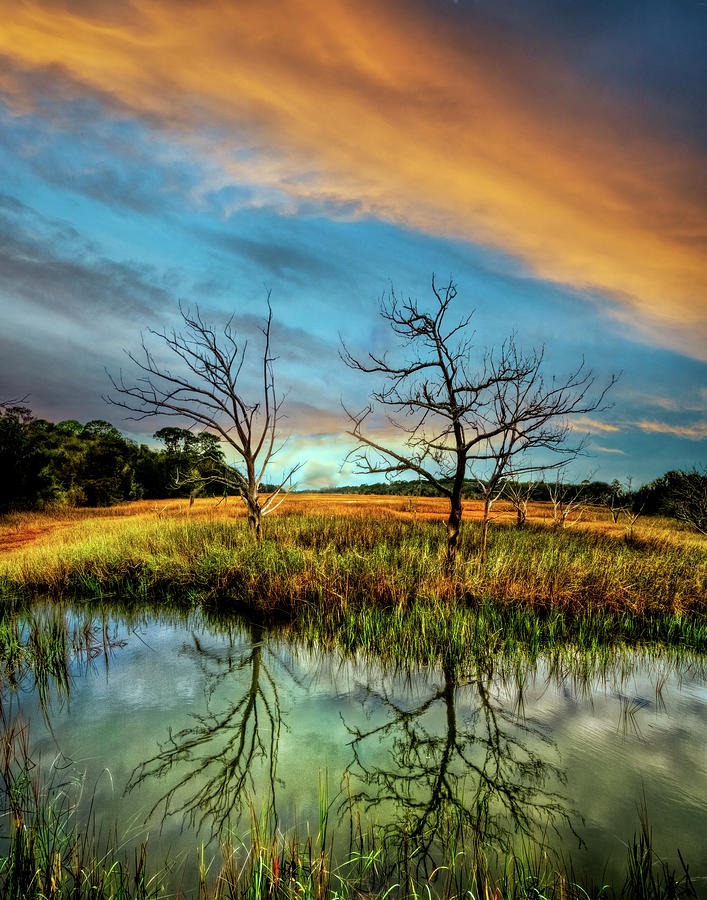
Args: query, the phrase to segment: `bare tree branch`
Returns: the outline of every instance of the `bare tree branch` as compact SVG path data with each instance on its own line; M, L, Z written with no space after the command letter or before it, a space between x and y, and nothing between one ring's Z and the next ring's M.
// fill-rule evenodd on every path
M428 311L416 300L401 301L393 291L381 301L380 314L400 341L403 361L370 352L361 360L342 341L341 358L351 369L382 377L382 386L370 393L371 404L356 415L346 410L353 427L348 432L357 442L347 458L354 460L358 474L382 474L389 479L408 471L424 478L451 501L447 526L449 567L454 563L463 510L462 499L465 478L477 467L474 478L482 486L485 501L481 556L485 555L489 507L509 473L558 468L582 451L582 441L571 443L570 417L601 409L616 376L601 388L583 360L563 379L544 377L544 350L521 351L513 333L498 347L480 355L476 368L472 363L474 348L470 314L451 325L445 320L458 291L452 280L439 288L433 274L431 287L435 300ZM390 410L387 420L402 436L400 448L378 440L365 428L366 422L377 407ZM548 451L559 458L542 466L536 459L526 462L527 454Z
M272 309L269 292L266 302L267 315L263 328L262 381L259 395L255 399L245 395L241 384L248 346L247 341L239 342L231 316L219 334L204 321L197 306L193 312L181 306L182 330L160 331L148 329L141 339L141 354L126 353L138 372L135 382L127 382L121 371L117 378L108 373L114 393L104 399L134 414L130 418L141 419L156 415L176 417L215 434L235 451L240 461L240 468L214 460L214 473L199 479L202 484L217 483L241 496L246 505L250 530L257 541L261 538L261 517L273 508L273 500L289 485L300 464L291 466L263 504L259 498L260 487L271 460L283 447L279 434L283 397L277 393L271 349ZM178 368L174 371L157 361L147 342L148 338L170 351Z

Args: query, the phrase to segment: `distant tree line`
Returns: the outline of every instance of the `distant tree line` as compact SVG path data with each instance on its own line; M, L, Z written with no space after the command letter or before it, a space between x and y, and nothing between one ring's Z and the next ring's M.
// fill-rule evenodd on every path
M51 505L80 506L106 506L129 500L189 497L192 492L207 496L223 493L220 482L212 477L226 464L219 439L209 432L194 433L186 429L175 427L162 428L153 435L163 446L159 449L125 438L109 421L93 420L83 424L75 420L66 420L56 423L35 417L29 408L20 404L0 404L0 513L12 510L41 509Z
M664 514L675 518L694 528L702 534L707 534L707 465L700 470L694 468L688 471L680 470L671 470L659 478L640 488L635 494L634 505L646 514Z
M633 491L630 480L624 484L615 479L610 483L602 481L585 481L578 483L562 482L558 480L522 481L507 480L498 487L498 499L506 498L513 503L519 496L531 501L553 502L560 490L565 497L571 497L581 504L608 507L614 514L617 521L620 513L628 514L663 515L686 523L702 533L707 535L707 467L702 470L672 470ZM428 482L421 480L400 480L352 485L323 489L322 493L401 496L442 497L447 496ZM484 500L484 484L472 479L464 479L463 495L465 499Z
M441 497L446 495L428 482L420 480L398 480L390 482L381 482L356 485L348 485L322 490L327 493L359 494L363 495L374 494L397 496ZM601 505L609 505L612 497L618 489L603 481L577 483L563 485L567 490L574 489L581 490L583 500L587 503ZM538 501L550 501L551 492L555 482L535 481L508 481L525 491L529 500ZM463 495L464 499L483 499L484 494L483 485L473 479L464 479ZM500 496L503 497L503 482L499 487Z
M225 459L219 438L210 432L197 433L178 427L164 427L152 435L163 447L156 448L128 439L106 420L93 420L84 424L72 419L55 423L35 417L26 405L0 404L0 512L45 508L49 506L106 506L130 500L198 496L218 496L223 494ZM670 516L707 534L707 469L686 471L673 470L633 491L629 483L594 481L561 485L565 494L580 498L585 505L602 505L614 511ZM425 479L398 480L326 488L325 493L433 497L446 495ZM552 501L557 492L557 481L507 481L499 485L498 498L520 496L533 501ZM484 485L473 479L464 480L464 499L484 499ZM279 486L262 484L265 494Z

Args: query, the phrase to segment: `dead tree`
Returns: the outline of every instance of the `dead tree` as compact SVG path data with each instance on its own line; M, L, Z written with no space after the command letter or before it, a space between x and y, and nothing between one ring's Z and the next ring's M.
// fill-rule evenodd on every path
M586 509L586 504L584 496L586 481L578 485L568 484L559 473L554 483L546 485L553 510L553 527L560 528L577 524L581 519Z
M175 417L215 434L237 453L238 466L223 466L210 477L211 481L221 479L224 488L236 491L246 504L249 527L253 538L261 540L261 518L274 508L276 498L302 464L292 465L265 501L261 503L260 486L269 465L283 446L279 434L283 397L277 393L273 366L275 359L271 351L272 310L268 293L266 319L262 329L264 343L259 365L261 369L259 395L255 398L246 396L243 384L248 341L240 342L230 317L220 333L204 322L198 309L192 311L179 307L184 326L181 331L156 331L148 328L147 334L169 351L179 368L173 371L158 361L142 334L141 355L126 354L140 372L134 383L126 383L122 373L116 378L109 376L115 394L106 398L111 403L136 414L128 418L141 419L153 416Z
M527 519L529 502L533 499L534 493L539 483L535 480L519 481L510 476L505 482L503 488L503 495L510 503L516 513L516 524L518 528L522 528L525 524Z
M628 501L627 490L624 486L618 479L614 479L609 488L609 493L607 498L609 502L609 510L613 523L617 524L621 514L626 510ZM628 490L630 494L630 481L629 479Z
M429 311L416 300L400 301L393 290L381 302L380 313L404 348L399 362L370 352L361 360L343 344L342 359L350 368L382 377L383 387L371 393L371 402L358 414L347 412L353 425L348 433L358 441L350 454L362 474L382 474L391 479L408 471L424 478L449 499L450 509L447 521L447 567L454 565L462 518L464 480L474 469L474 477L483 479L492 497L506 475L559 466L581 451L582 444L569 441L571 416L597 410L615 379L595 392L595 378L582 362L563 380L543 376L543 350L520 351L512 335L497 348L481 354L474 365L470 314L451 325L445 320L458 291L453 281L438 289L433 275L432 288L435 301ZM387 419L402 436L398 447L366 430L369 418L379 406L391 411ZM537 460L524 464L530 451L551 451L557 460L542 467ZM482 534L481 555L485 554L487 514Z

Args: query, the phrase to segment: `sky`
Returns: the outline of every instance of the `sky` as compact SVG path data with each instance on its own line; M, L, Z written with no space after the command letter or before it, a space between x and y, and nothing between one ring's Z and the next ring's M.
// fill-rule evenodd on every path
M584 358L601 385L620 372L607 407L574 423L586 451L571 468L575 478L651 480L665 471L707 463L706 68L707 4L692 0L182 0L0 0L0 401L26 397L35 414L51 420L106 418L135 439L146 440L164 421L131 421L103 399L110 386L106 372L132 372L125 352L139 349L141 331L178 327L180 302L216 324L231 316L257 366L259 329L271 291L278 386L287 396L283 431L290 439L277 465L304 460L299 486L318 488L357 481L344 459L352 444L341 403L358 410L377 383L345 368L339 357L340 336L355 353L386 350L391 338L377 311L386 290L429 303L431 276L458 284L457 314L473 316L478 357L513 331L522 347L544 347L547 374L564 377Z

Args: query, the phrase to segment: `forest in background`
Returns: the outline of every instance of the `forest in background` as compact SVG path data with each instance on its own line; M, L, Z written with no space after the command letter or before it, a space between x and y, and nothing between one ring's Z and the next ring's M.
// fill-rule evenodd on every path
M196 435L186 429L167 427L155 432L154 437L164 445L159 450L126 438L108 421L93 420L83 424L75 420L66 420L56 423L34 417L30 409L23 406L0 407L0 512L27 509L43 509L49 506L107 506L130 500L189 496L194 489L194 479L207 479L224 459L218 437L206 432ZM201 495L220 493L216 485L203 485L200 490Z

